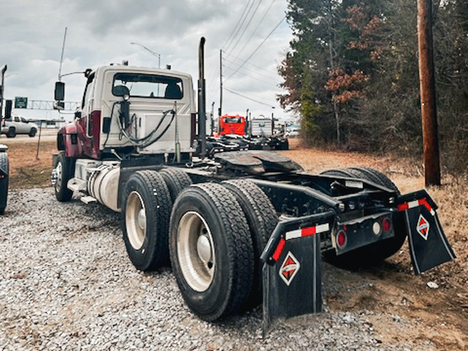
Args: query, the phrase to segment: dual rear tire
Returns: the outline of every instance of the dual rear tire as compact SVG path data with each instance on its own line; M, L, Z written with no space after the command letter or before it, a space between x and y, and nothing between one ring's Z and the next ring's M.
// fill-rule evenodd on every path
M158 172L147 170L135 172L126 183L123 193L123 202L121 210L121 223L124 241L128 255L132 263L138 270L145 271L153 270L167 263L169 258L168 249L168 233L169 221L172 204L168 188L163 178Z
M155 269L167 263L169 255L177 283L184 299L189 308L202 319L212 321L245 308L250 308L261 300L261 271L259 257L267 241L277 222L276 212L264 193L253 183L246 181L230 181L219 184L211 183L190 186L192 182L185 172L175 169L165 169L159 172L151 171L139 171L132 175L125 187L122 208L122 228L126 248L130 259L137 269L145 271Z
M233 195L221 185L212 183L208 183L189 187L177 198L172 211L170 230L170 252L173 271L184 300L191 310L204 320L213 321L229 313L235 312L241 308L249 295L252 287L254 268L254 257L252 247L252 242L247 222L238 203Z

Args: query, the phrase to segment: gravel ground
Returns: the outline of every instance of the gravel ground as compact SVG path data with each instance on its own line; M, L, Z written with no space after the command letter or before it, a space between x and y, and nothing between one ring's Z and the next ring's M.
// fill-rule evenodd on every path
M8 206L4 217L0 217L0 263L3 268L0 273L0 350L385 350L433 350L435 345L421 340L416 344L384 345L369 320L388 320L392 328L403 331L412 324L398 316L388 316L375 311L340 312L332 311L325 305L325 313L296 318L280 325L270 332L266 338L262 338L262 312L260 307L241 315L229 317L220 322L208 323L200 320L185 306L170 268L164 268L154 273L143 273L136 270L127 257L120 230L120 216L97 204L87 205L76 199L68 203L57 203L52 188L10 191ZM324 294L347 288L332 278L333 270L324 265Z

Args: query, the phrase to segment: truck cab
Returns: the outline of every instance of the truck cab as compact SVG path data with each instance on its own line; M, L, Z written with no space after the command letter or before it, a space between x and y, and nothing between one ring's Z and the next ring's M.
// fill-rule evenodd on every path
M94 70L86 70L86 82L80 109L75 114L75 122L62 128L58 133L58 149L65 151L67 157L85 157L100 159L112 153L126 152L175 154L177 145L182 153L190 153L194 135L191 127L192 115L195 111L194 94L190 75L169 70L149 69L124 65L107 65Z
M220 117L220 135L237 135L246 136L246 122L245 117L237 115L234 116L224 115Z

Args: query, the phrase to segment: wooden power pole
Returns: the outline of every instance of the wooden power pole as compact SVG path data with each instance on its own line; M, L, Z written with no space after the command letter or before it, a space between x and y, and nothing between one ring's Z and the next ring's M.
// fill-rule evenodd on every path
M223 83L222 66L222 50L220 50L220 104L218 112L219 117L223 116L222 115L223 94Z
M438 133L435 80L435 76L433 56L432 14L432 0L418 0L418 32L419 54L419 66L421 99L421 110L423 134L425 174L425 182L426 186L437 186L441 185L440 159Z

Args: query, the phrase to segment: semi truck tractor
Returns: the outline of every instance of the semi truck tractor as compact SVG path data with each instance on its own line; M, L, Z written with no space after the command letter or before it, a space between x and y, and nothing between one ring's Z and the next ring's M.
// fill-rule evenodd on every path
M288 140L283 133L274 134L274 123L273 118L267 118L263 116L246 118L238 115L232 116L228 115L224 115L219 118L219 133L218 137L208 137L210 151L221 152L236 150L289 150L289 144Z
M425 190L403 195L384 174L369 168L334 169L318 174L308 173L290 159L271 151L255 150L208 153L206 145L206 127L204 63L204 41L202 37L199 50L199 78L196 92L189 74L172 70L135 67L127 64L106 65L85 73L86 82L81 106L74 122L60 129L57 136L58 153L53 158L52 180L57 201L70 201L74 194L83 194L79 198L85 203L97 202L121 214L123 240L129 259L139 271L153 270L170 262L181 293L188 307L203 320L214 321L228 314L239 312L263 302L265 331L277 319L321 310L321 261L323 256L332 263L348 266L369 265L385 259L398 251L408 237L414 270L417 274L455 258L437 217L436 205ZM56 92L56 102L63 101L64 83L58 82Z

